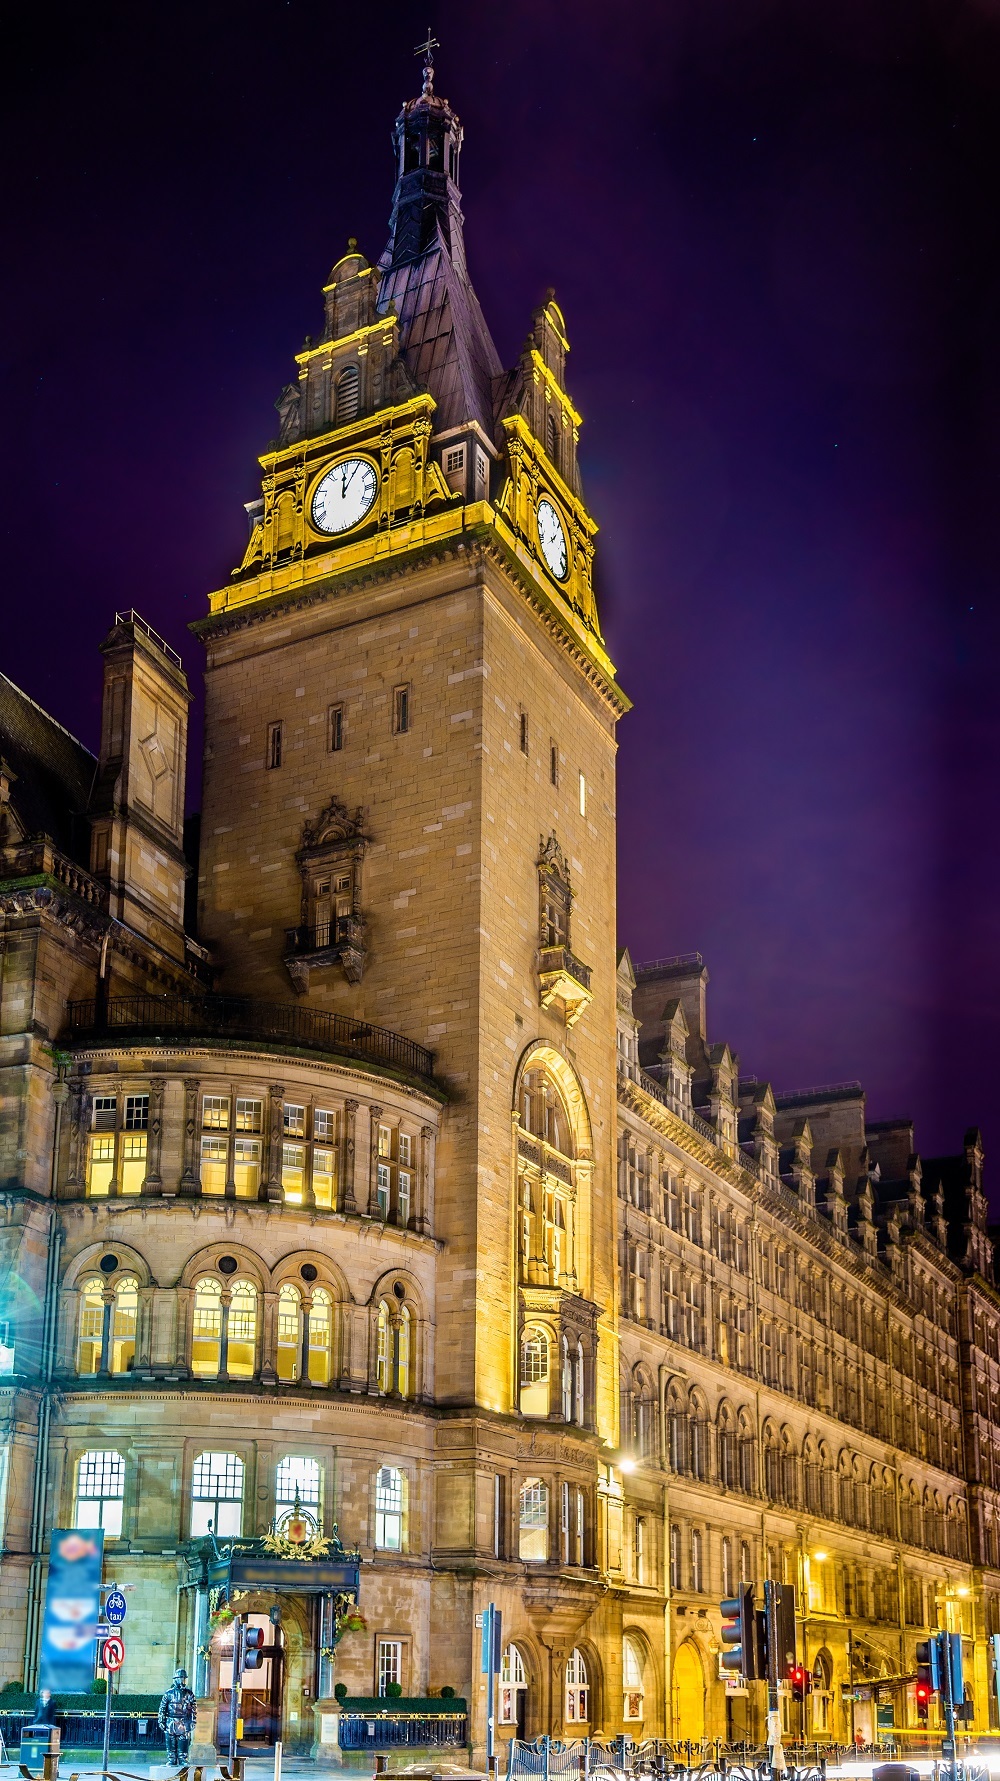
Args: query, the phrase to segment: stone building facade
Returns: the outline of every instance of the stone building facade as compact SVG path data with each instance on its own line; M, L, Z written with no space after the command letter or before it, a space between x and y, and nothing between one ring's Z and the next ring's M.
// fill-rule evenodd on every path
M272 1626L266 1593L241 1604L268 1629L266 1682L247 1698L247 1735L309 1745L336 1675L353 1694L455 1692L469 1699L473 1746L482 1749L486 1716L474 1616L492 1599L505 1616L500 1734L759 1735L762 1704L720 1680L718 1600L740 1576L797 1583L810 1736L913 1723L914 1641L937 1623L964 1632L976 1723L995 1720L988 1635L1000 1627L1000 1321L976 1133L958 1157L920 1163L908 1124L867 1125L858 1085L776 1096L706 1034L706 972L697 957L639 967L615 953L615 724L628 709L601 637L591 582L594 532L577 471L578 414L565 388L566 322L550 293L512 370L500 364L465 268L458 174L462 127L426 67L423 93L400 112L390 245L374 266L351 243L324 285L324 322L280 399L244 560L193 628L205 650L206 730L200 836L183 825L188 684L182 663L135 613L119 614L104 644L103 732L96 759L12 684L0 679L0 1131L5 1278L0 1347L3 1434L0 1674L34 1681L50 1529L103 1525L109 1575L131 1586L125 1687L158 1685L183 1660L203 1693L226 1696L226 1649L195 1561L207 1536L255 1535L297 1516L361 1549L363 1618L330 1660L322 1603L304 1584Z

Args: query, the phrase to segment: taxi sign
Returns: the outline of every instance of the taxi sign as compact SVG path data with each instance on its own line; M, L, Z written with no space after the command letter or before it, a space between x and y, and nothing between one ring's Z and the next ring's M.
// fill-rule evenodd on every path
M123 1639L120 1634L112 1634L103 1641L101 1660L102 1666L109 1672L114 1672L120 1669L123 1663L125 1655L125 1648Z
M123 1593L119 1590L114 1590L108 1594L105 1604L104 1615L108 1623L113 1626L120 1626L126 1617L127 1609L127 1602Z

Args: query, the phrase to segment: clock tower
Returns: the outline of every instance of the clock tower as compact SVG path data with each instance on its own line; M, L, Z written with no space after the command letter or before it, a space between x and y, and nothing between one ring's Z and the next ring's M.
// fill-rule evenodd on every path
M576 460L580 417L566 388L567 326L551 291L536 312L516 364L504 370L467 274L458 174L463 130L449 103L437 95L428 55L420 96L404 104L393 130L396 178L387 248L373 265L352 239L326 279L321 333L306 339L278 405L280 432L263 456L246 556L196 627L206 648L206 757L199 892L200 934L220 970L218 989L385 1027L432 1049L446 1093L424 1230L438 1243L429 1366L424 1375L453 1468L438 1477L435 1552L459 1558L493 1541L483 1471L498 1443L512 1456L556 1422L594 1489L599 1445L617 1440L615 1232L615 724L627 707L602 640L591 580L596 526L584 503ZM356 1120L356 1144L377 1146L377 1110Z

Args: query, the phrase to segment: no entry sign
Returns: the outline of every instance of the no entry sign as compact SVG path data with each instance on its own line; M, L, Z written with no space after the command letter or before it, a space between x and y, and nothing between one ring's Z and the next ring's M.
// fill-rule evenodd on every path
M117 1671L123 1664L125 1653L124 1641L120 1634L113 1634L105 1639L102 1648L102 1666L109 1672Z

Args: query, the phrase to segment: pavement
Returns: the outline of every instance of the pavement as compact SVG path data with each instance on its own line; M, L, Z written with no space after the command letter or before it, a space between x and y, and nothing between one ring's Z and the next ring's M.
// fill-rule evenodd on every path
M365 1778L372 1776L375 1764L369 1759L336 1766L325 1760L299 1756L283 1756L279 1781L321 1781L324 1776L343 1781L350 1777ZM455 1762L453 1758L433 1762L415 1757L408 1760L397 1757L390 1764L385 1777L443 1777L445 1781L488 1781L485 1773ZM152 1763L131 1751L111 1751L109 1758L108 1774L132 1778L136 1781L165 1781L182 1773L161 1763ZM60 1756L60 1781L101 1775L100 1756L89 1749L83 1752L63 1751ZM243 1758L245 1781L271 1781L274 1776L274 1753L268 1752ZM221 1765L204 1764L203 1770L204 1781L225 1781ZM0 1763L0 1778L11 1781L20 1775L18 1762Z

